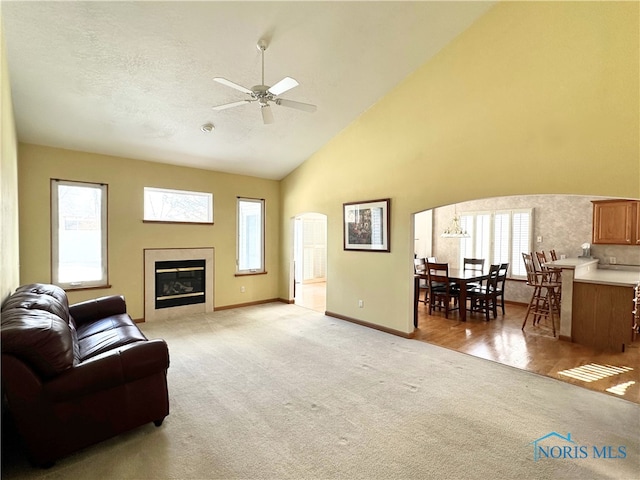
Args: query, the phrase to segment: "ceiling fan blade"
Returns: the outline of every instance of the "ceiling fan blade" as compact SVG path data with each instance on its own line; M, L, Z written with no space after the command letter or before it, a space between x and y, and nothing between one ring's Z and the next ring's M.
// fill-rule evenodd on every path
M220 105L212 107L213 109L218 111L242 105L247 103L251 103L251 100L240 100L242 101L237 101Z
M273 114L269 105L261 105L261 110L264 124L270 124L274 123L274 119Z
M315 105L301 102L284 99L279 98L275 100L275 104L282 106L293 108L304 111L312 113L317 110L317 106Z
M219 83L230 87L245 93L252 94L253 92L249 89L224 78L220 77L215 77L213 80Z
M299 83L294 79L290 77L285 77L267 90L270 93L276 96L281 94L299 85Z

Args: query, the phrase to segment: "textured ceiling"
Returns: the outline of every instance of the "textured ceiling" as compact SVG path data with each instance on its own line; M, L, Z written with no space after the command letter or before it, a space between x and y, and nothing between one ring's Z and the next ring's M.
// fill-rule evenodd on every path
M2 0L1 7L18 138L24 142L275 179L283 178L465 29L494 4L489 2L32 2ZM275 123L264 126L257 102L215 112L212 106L245 98L245 94L212 81L219 75L249 88L260 83L261 64L256 42L263 37L270 43L265 53L265 84L270 85L289 75L301 84L281 97L318 105L315 114L273 105ZM213 134L202 133L200 125L210 122L216 126Z

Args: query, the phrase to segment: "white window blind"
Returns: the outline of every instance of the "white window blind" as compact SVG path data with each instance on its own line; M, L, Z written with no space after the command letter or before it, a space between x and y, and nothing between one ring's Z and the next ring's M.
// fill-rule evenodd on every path
M510 221L511 215L507 212L496 212L494 219L494 234L493 257L496 263L510 263Z
M532 211L520 211L512 213L512 224L511 237L512 241L511 264L511 268L512 276L526 277L526 272L522 257L522 253L528 253L532 251L531 245L532 231Z
M463 258L484 258L491 264L509 263L509 278L526 278L526 273L522 259L522 252L530 253L532 248L533 208L532 209L511 210L484 212L469 212L460 214L461 226L469 233L470 237L461 239L459 264L463 265Z

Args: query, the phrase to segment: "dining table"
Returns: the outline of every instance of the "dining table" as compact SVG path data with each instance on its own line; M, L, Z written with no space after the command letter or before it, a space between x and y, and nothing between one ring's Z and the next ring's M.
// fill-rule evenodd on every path
M458 268L449 268L449 280L459 285L460 290L459 295L459 317L460 321L466 321L466 304L468 285L472 283L479 283L488 277L488 271L481 271ZM414 327L417 328L418 322L418 308L420 288L420 279L428 280L428 275L425 273L414 274Z

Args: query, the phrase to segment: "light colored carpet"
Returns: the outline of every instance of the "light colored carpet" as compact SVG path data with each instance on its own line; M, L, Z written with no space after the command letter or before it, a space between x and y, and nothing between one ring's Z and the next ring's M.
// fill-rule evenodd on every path
M473 479L598 478L635 479L640 471L640 406L624 400L417 341L408 340L329 317L294 305L270 304L141 325L147 337L167 339L171 357L169 377L171 413L159 429L150 424L60 460L51 470L31 469L23 460L4 467L2 478L93 479L217 479ZM589 458L543 458L535 461L531 442L551 432L568 435L589 453ZM625 447L626 458L592 458L592 446ZM548 447L567 444L552 438L545 441Z

